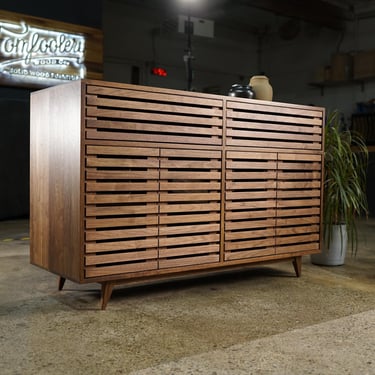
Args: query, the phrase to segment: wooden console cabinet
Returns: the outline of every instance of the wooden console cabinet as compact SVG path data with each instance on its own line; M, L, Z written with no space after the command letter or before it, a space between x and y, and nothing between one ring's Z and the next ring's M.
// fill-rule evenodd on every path
M114 285L138 280L142 281L242 267L254 263L291 259L298 277L301 271L301 256L321 251L321 215L324 108L263 101L91 80L81 80L31 93L30 178L30 259L32 263L58 275L61 289L66 278L78 283L96 282L102 285L102 310L106 307Z

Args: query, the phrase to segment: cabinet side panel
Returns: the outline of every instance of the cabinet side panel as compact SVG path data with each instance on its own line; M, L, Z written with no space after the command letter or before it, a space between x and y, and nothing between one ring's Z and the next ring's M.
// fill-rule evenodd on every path
M66 84L35 92L31 96L30 163L30 258L32 263L74 281L80 281L81 249L82 245L81 234L82 221L80 213L81 189L81 127L80 82Z
M48 219L49 215L49 175L48 171L49 157L49 150L48 133L49 127L45 126L46 116L46 111L42 110L49 107L48 96L41 92L31 94L30 104L31 102L30 115L30 262L43 268L48 269L49 253L48 254L49 242L49 223Z

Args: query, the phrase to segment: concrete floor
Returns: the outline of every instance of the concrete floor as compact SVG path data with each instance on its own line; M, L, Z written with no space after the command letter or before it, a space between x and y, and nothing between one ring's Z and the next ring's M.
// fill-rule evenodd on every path
M296 279L291 263L276 263L271 265L252 267L240 272L197 279L115 289L106 311L100 311L100 289L98 284L80 285L67 281L63 291L57 291L57 276L29 264L28 220L0 221L0 374L54 374L130 374L134 375L199 374L215 375L234 374L265 374L290 375L299 374L356 375L375 374L375 219L360 222L361 244L356 258L347 257L346 265L337 267L323 267L311 265L309 257L303 258L302 277Z

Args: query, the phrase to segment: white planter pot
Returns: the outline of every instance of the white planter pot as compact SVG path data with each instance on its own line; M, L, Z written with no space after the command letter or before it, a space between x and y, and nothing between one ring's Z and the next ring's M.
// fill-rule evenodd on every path
M346 225L335 225L332 229L331 239L328 250L325 245L323 240L323 247L321 253L311 255L311 262L314 264L319 265L334 266L343 265L345 261L346 251L347 253L348 238Z

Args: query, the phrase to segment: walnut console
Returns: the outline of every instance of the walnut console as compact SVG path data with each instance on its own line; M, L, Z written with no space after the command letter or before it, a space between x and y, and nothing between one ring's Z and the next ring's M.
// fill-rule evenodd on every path
M254 263L284 260L292 261L296 274L300 276L302 256L320 251L323 144L322 133L325 112L323 108L229 97L92 80L82 80L37 91L31 94L30 171L30 262L60 276L59 289L63 287L65 278L81 284L93 282L102 284L102 309L106 308L114 285L123 283L197 274L242 267Z

